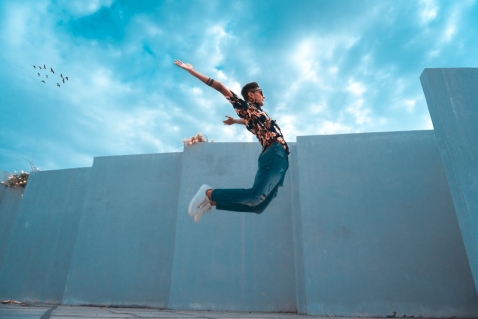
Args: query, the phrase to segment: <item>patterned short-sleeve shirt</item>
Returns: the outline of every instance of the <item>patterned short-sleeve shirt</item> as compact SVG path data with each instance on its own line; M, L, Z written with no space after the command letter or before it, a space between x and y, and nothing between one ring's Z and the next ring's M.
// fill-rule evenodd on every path
M276 122L267 115L258 104L248 102L238 97L235 93L231 91L233 97L227 98L234 108L239 117L243 119L248 130L257 137L262 147L262 152L275 141L279 142L281 144L288 154L290 154L289 147L285 141L280 129Z

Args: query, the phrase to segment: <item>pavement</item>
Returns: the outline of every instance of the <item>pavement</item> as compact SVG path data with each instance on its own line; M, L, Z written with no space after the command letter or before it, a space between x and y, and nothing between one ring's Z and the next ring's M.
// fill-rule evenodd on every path
M165 310L146 308L133 308L99 307L52 305L30 305L26 306L9 304L0 304L0 319L47 319L51 318L60 319L81 319L100 318L104 319L109 318L142 318L193 319L197 318L206 319L284 319L288 318L297 319L330 319L331 317L308 316L291 313L267 313L247 312L243 313L239 312L203 311L181 310ZM347 318L350 319L359 319L357 318Z

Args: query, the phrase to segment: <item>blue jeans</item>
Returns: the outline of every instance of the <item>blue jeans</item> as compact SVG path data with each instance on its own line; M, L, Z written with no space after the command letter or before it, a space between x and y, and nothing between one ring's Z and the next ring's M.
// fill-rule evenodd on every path
M288 155L280 143L275 142L270 146L259 156L258 163L258 170L256 174L253 187L249 189L213 189L211 196L211 200L216 202L216 209L241 212L252 212L260 215L266 208L273 198L277 195L278 187L283 185L286 172L289 166L288 159Z

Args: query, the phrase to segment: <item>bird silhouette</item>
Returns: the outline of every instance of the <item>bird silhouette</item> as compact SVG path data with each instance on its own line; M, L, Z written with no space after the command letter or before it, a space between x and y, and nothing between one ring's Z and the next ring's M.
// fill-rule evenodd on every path
M36 73L38 74L39 77L40 75L40 73Z
M60 74L61 78L63 78L62 74Z
M65 83L65 79L61 80L64 82L62 83Z
M46 69L45 63L44 65L44 69Z
M36 66L34 65L33 66L36 70Z
M61 84L57 83L57 86L60 87L60 85Z
M43 83L47 83L43 80L42 81Z
M48 77L48 75L44 75L46 76L47 79Z
M37 66L41 69L42 69L41 66Z
M68 81L68 77L65 77L67 81Z
M54 70L51 68L50 68L52 73L56 74L55 73Z

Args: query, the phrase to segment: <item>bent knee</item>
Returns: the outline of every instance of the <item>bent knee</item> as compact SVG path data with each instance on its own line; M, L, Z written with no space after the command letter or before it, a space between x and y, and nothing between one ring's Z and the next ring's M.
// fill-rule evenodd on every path
M261 214L265 211L266 207L254 207L253 212L256 214Z
M266 194L262 194L258 196L256 196L249 202L249 206L254 207L255 207L261 204L267 197L267 195Z
M267 205L265 205L264 201L266 200L267 196L268 195L263 194L262 195L256 198L250 205L252 207L252 211L257 214L261 214L265 210Z

